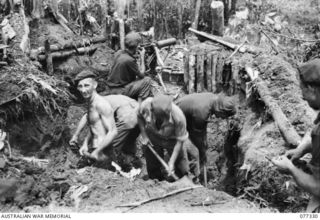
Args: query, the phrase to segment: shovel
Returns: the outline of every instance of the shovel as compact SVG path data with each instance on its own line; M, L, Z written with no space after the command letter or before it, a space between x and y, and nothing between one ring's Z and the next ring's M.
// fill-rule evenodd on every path
M183 185L191 186L195 185L186 175L184 176L180 179L177 177L175 173L169 173L168 171L168 175L174 178L174 180L178 183L185 184ZM147 146L150 150L152 152L162 165L167 171L169 170L169 166L167 164L158 154L153 148L151 145L150 141L148 145L147 143Z

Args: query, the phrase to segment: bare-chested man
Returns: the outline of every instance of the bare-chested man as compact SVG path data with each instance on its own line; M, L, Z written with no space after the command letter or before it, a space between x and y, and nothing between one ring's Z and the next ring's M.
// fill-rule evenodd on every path
M87 135L81 148L79 153L97 161L101 161L107 159L103 152L106 148L110 146L112 142L117 135L117 130L114 118L114 113L112 108L108 101L98 94L96 90L97 84L94 73L88 70L84 70L77 75L75 80L77 83L77 87L79 91L83 97L86 101L87 105L87 120L90 130ZM89 142L94 150L89 154Z
M137 166L141 166L139 159L136 158L136 138L139 136L140 132L137 121L137 116L138 102L126 96L122 95L117 95L101 96L97 94L94 89L93 94L97 95L106 102L108 103L107 108L111 108L112 112L112 116L114 120L117 132L117 134L112 140L110 144L104 148L103 153L101 156L102 161L106 155L109 157L115 153L117 154L117 158L113 158L122 164L129 165L128 163L135 162ZM88 123L91 131L90 112L89 110L81 119L77 128L70 142L71 145L78 142L78 138L81 131L86 125ZM99 161L99 158L94 158L92 154L88 154L89 147L88 146L89 138L86 138L80 150L80 154ZM79 91L85 96L86 94L81 91L83 84L84 79L79 81L78 86ZM78 75L80 79L87 76L88 71L83 77L83 73ZM93 106L88 109L94 109ZM96 81L90 77L94 82ZM92 142L93 149L95 145L94 146ZM125 162L120 160L126 160Z

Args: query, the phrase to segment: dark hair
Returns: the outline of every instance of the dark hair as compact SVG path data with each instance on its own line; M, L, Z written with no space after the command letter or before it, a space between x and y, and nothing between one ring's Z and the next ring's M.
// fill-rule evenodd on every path
M232 97L225 96L225 95L221 93L217 95L219 96L218 97L215 102L213 106L214 110L214 112L224 113L228 115L229 116L235 115L237 111L236 104L237 106L235 99Z

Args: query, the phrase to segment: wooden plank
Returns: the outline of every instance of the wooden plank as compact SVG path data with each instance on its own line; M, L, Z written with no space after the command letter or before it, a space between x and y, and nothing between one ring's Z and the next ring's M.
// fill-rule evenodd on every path
M197 92L202 92L204 89L204 54L198 54L197 57L197 65L196 63L197 69Z
M223 72L224 62L224 58L222 54L220 52L217 60L216 73L216 84L217 82L216 87L218 92L222 89L223 81Z
M218 53L214 53L210 56L212 56L212 68L211 75L212 73L211 80L211 84L212 88L211 90L212 92L216 92L217 90L216 76L217 78L216 73L217 71L216 70L218 58Z
M232 74L233 88L234 86L233 91L233 96L236 92L237 93L239 86L240 88L241 80L239 76L240 68L240 67L238 62L232 62Z
M184 62L184 81L185 85L188 85L189 79L189 51L185 51L184 54L183 58Z
M211 92L212 90L212 55L210 52L208 55L207 53L206 60L207 60L206 65L206 76L207 84L207 88L206 88L208 92Z
M196 58L195 53L194 55L193 53L189 55L189 80L188 84L189 82L188 90L189 94L194 93L195 91L195 71L196 65L195 67L196 62Z

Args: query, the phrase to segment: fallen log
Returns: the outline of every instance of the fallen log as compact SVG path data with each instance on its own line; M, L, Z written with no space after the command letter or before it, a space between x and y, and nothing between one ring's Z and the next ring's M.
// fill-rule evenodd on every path
M246 65L245 69L251 80L254 84L260 97L265 104L270 110L272 116L279 129L288 145L293 148L299 145L301 138L292 125L288 120L277 103L273 98L271 95L269 90L265 82L259 77L254 72L252 68Z
M188 29L188 30L204 38L221 44L229 48L229 49L236 50L239 46L239 52L243 53L247 52L249 53L256 54L260 52L258 49L250 45L245 45L240 47L241 44L235 44L227 41L222 38L222 37L206 33L206 32L199 31L195 29L191 28Z
M83 41L70 42L63 45L59 45L55 44L54 45L50 45L50 51L52 52L69 49L80 48L85 46L89 46L93 44L102 43L106 41L108 39L105 37L95 37L97 38L85 39L81 40ZM45 53L45 49L44 47L40 47L36 49L32 49L31 54L38 54Z
M99 46L95 45L91 47L87 47L79 48L76 50L75 50L56 52L51 53L52 59L63 58L70 56L77 53L77 54L82 55L80 54L90 53L96 50L98 47ZM39 61L42 61L46 59L46 56L44 55L38 55L38 57L37 57Z

